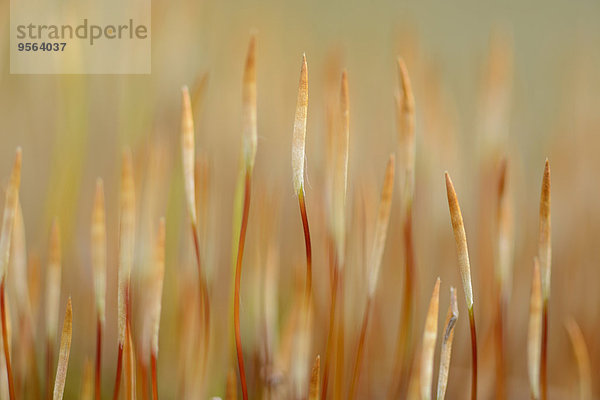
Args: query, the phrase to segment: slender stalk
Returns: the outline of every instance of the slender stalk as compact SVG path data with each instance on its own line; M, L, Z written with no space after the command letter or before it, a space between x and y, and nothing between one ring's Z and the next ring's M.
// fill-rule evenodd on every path
M404 259L404 290L402 298L400 323L396 345L395 364L393 370L392 386L387 398L397 398L405 384L412 361L412 351L410 346L412 327L415 279L414 253L412 215L412 206L414 198L414 187L415 153L416 149L415 140L415 102L410 79L406 65L402 58L397 58L397 64L399 76L400 90L396 98L396 112L399 148L402 162L399 175L399 181L402 192L402 204ZM399 377L398 382L394 383L395 377Z
M189 91L187 87L182 87L181 141L183 169L186 197L194 246L195 255L197 267L200 302L200 320L204 320L203 328L204 328L202 359L201 368L203 377L207 360L210 340L210 307L207 284L204 270L202 266L200 249L196 203L195 160L195 148L193 114Z
M293 180L294 188L298 197L299 206L302 220L304 234L306 253L306 302L309 303L312 291L312 251L310 233L306 208L304 191L305 147L307 117L308 103L308 71L307 67L306 56L303 56L299 84L297 102L293 132L292 151L292 160Z
M378 211L372 249L369 260L368 293L367 301L357 349L349 395L349 399L354 399L359 381L362 360L363 348L364 348L372 303L376 291L384 248L386 239L393 196L395 169L395 156L392 154L389 159L386 170Z
M575 320L571 318L566 321L565 325L569 335L576 359L579 373L580 400L588 400L592 399L592 376L589 352L579 325L575 321Z
M540 380L541 400L547 400L547 358L548 336L548 306L550 294L551 268L551 216L550 211L551 203L550 192L551 188L550 173L550 167L548 159L546 158L540 198L539 223L539 232L538 255L540 266L543 303L542 310L542 326L541 347L540 370Z
M496 246L495 269L496 306L494 322L496 386L496 399L506 399L505 366L505 343L504 322L506 309L510 296L512 282L513 230L512 208L507 191L507 161L505 157L499 167L496 218L496 233L495 242Z
M151 354L151 371L152 379L151 377L152 383L152 400L158 400L157 378L157 358L155 354Z
M238 366L240 376L242 392L242 396L244 400L248 400L248 393L242 348L240 328L240 287L242 263L244 250L246 233L249 213L251 188L251 176L249 171L246 171L244 194L243 209L237 256L235 275L234 300L234 324L236 347Z
M126 395L126 400L135 400L136 396L135 373L135 363L132 342L130 326L127 324L126 331L126 339L124 348L125 366Z
M454 335L454 329L459 315L455 287L450 287L450 304L446 319L440 355L440 364L438 376L437 395L437 400L444 400L447 386L452 346Z
M420 377L420 391L423 400L430 400L432 395L433 365L435 350L435 346L437 338L439 301L439 295L440 279L438 277L432 294L426 319L422 342L421 366Z
M67 304L61 337L58 362L53 392L52 400L62 400L63 396L66 379L72 336L72 307L71 298L69 297Z
M541 337L541 325L542 301L539 263L537 257L534 260L533 277L531 287L528 336L528 372L530 384L531 396L532 400L538 400L540 397L540 369Z
M46 390L48 399L52 398L52 378L54 366L54 349L58 327L60 295L61 289L61 251L60 230L58 220L54 219L51 229L49 243L49 255L48 268L46 276L46 309L47 363L46 378L47 385Z
M328 381L330 369L330 358L333 354L334 345L333 341L335 332L337 327L337 338L336 379L335 385L339 386L343 378L344 339L343 334L344 319L343 280L343 268L345 263L346 205L349 135L349 96L347 70L343 70L342 74L339 106L340 132L332 131L332 146L334 150L331 155L333 169L331 178L330 203L331 207L330 232L331 237L330 246L330 263L332 275L330 319L325 361L322 394L323 399L327 398ZM336 320L336 310L339 306L341 310Z
M101 400L101 365L102 343L102 324L99 318L97 321L97 330L96 349L95 372L95 381L94 385L95 397L96 400Z
M46 345L46 397L48 400L52 399L52 388L51 384L53 369L53 358L54 358L53 354L52 345L48 339Z
M6 363L7 377L9 389L9 395L11 400L15 400L15 391L14 387L13 374L10 357L10 353L8 341L7 324L6 312L5 299L5 277L3 277L0 286L0 308L2 323L2 333L3 347L5 358Z
M237 356L243 400L248 400L248 393L241 340L240 323L240 286L242 265L249 212L251 193L251 180L257 149L257 106L256 83L256 37L252 33L249 43L243 77L242 90L242 113L243 125L242 144L244 168L244 193L236 262L234 286L234 330Z
M91 227L91 247L96 304L97 326L95 374L94 387L95 399L101 400L101 370L102 340L105 318L106 277L106 229L103 181L99 178L96 182L96 190L92 214Z
M542 327L541 346L540 369L540 380L541 400L547 400L547 353L548 331L548 303L547 299L544 299L542 309Z
M366 308L361 326L361 328L356 355L348 398L353 399L355 398L360 374L360 368L362 364L363 354L366 337L367 327L368 327L371 311L371 301L370 297L367 301Z
M469 316L471 338L472 358L472 376L471 399L475 400L477 397L477 354L476 331L474 312L474 305L470 268L469 255L466 236L463 219L458 200L450 175L446 172L445 174L447 195L451 220L457 252L459 268Z
M321 398L326 400L329 379L330 363L334 346L333 342L334 338L336 315L337 287L338 288L339 273L336 261L332 261L332 265L331 296L329 316L330 316L329 321L324 368L323 379L321 391Z
M477 350L476 327L475 323L474 310L472 305L468 310L469 317L470 331L471 340L472 360L472 370L471 393L471 399L473 400L477 399L477 384L478 380L477 375Z
M118 344L117 362L116 375L115 380L113 396L113 400L117 400L119 399L119 395L121 380L123 360L123 344Z
M311 377L310 381L309 390L308 400L319 400L319 389L320 367L320 357L321 356L317 355L311 371Z
M119 236L119 255L118 278L118 351L117 366L113 396L114 400L118 400L123 364L123 357L129 355L124 350L131 318L130 279L135 246L135 191L133 175L133 169L131 152L128 148L123 155L121 178Z
M345 375L345 322L344 279L343 270L341 270L339 279L338 280L338 295L339 299L337 303L338 310L337 315L336 337L337 341L336 346L336 360L334 381L333 396L334 400L340 400L343 396L343 386Z

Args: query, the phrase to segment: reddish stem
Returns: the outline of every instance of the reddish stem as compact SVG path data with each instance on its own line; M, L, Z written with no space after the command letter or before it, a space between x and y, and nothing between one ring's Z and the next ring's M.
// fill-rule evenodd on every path
M158 400L157 378L157 356L152 351L151 358L151 364L152 386L152 400Z
M477 400L477 349L476 330L474 314L473 306L468 310L469 314L470 330L471 336L472 358L472 376L471 399L473 400Z
M95 400L101 400L101 365L102 343L102 323L100 319L101 318L97 318L97 330L96 353L95 376Z
M245 188L243 210L238 248L235 276L234 299L234 324L236 348L242 391L243 400L248 400L248 394L243 356L240 329L240 287L242 263L244 250L250 203L251 183L251 176L249 171L246 171L245 182Z
M8 384L9 388L9 396L10 400L15 400L15 395L13 378L13 374L11 366L9 346L8 342L7 325L6 317L5 294L5 277L3 277L0 286L0 306L2 329L3 346L4 350L6 364Z
M301 216L302 220L306 252L306 264L307 268L306 275L306 300L310 299L312 290L312 253L311 240L308 220L305 202L304 192L305 191L301 190L298 195Z
M201 261L199 240L197 228L193 222L191 225L192 230L197 266L199 285L199 292L201 304L200 311L201 312L200 319L204 318L204 343L202 363L202 376L204 373L209 348L210 332L210 306L207 285L203 270Z
M122 370L123 354L123 344L119 343L118 347L117 362L117 366L115 382L114 390L113 395L113 400L118 400L120 387Z

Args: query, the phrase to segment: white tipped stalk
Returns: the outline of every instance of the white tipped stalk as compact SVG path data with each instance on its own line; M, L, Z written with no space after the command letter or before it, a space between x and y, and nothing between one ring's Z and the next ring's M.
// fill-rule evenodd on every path
M436 342L437 338L439 299L439 294L440 280L438 276L436 281L430 301L428 312L426 317L425 328L423 335L421 362L420 385L421 398L424 400L431 400L433 372L433 365Z
M293 179L294 191L298 194L304 191L305 148L305 141L307 120L308 98L308 76L306 58L304 54L303 57L298 92L297 103L294 122L292 146L292 161Z
M120 207L119 238L119 257L118 280L118 339L120 347L124 345L126 337L127 313L131 271L133 263L135 230L135 192L133 174L132 156L130 151L126 150L123 155L123 161L121 178Z
M53 400L61 400L63 396L69 359L72 335L72 311L71 298L69 297L67 304L63 325L57 369L53 394Z
M539 217L539 240L538 255L540 267L542 291L544 301L547 301L550 295L551 265L551 199L550 192L551 188L550 173L550 167L548 159L546 158L541 191Z
M458 310L456 291L454 287L450 287L450 304L445 322L444 335L442 340L442 344L440 356L440 364L437 389L437 400L444 400L446 391L448 379L451 356L452 346L454 335L454 329L459 315Z
M382 257L388 229L391 206L393 195L395 164L395 156L391 154L386 169L385 177L377 217L374 236L373 246L369 263L369 269L368 294L371 299L374 296L377 285Z
M96 188L92 213L91 236L91 257L92 261L95 290L96 306L97 311L100 321L104 326L105 320L106 275L106 255L106 225L105 206L103 182L99 177L96 182Z
M399 154L401 166L400 181L400 186L404 200L402 205L407 207L412 200L414 191L415 149L415 101L411 83L405 63L402 58L397 58L400 86L400 93L396 97L396 103L397 123L399 146Z
M152 303L149 310L153 328L152 339L152 351L155 356L158 355L159 333L161 308L165 262L165 221L163 217L160 220L157 240L155 252L155 267L150 289L153 294L151 297Z
M243 150L245 166L247 170L251 171L254 165L257 147L257 100L256 77L255 57L256 47L256 36L252 34L247 51L247 55L243 77L242 99L243 115Z
M451 218L451 222L454 234L458 258L458 262L468 310L473 308L473 296L468 249L466 235L461 211L457 197L450 175L446 171L445 176L448 202Z
M46 274L46 331L49 344L54 345L57 333L59 313L61 286L61 248L60 229L57 219L54 219L51 229L49 243L48 268Z
M532 398L536 400L540 398L540 368L541 346L542 316L542 302L540 268L537 256L534 260L533 281L532 279L529 321L528 344L528 369L531 394Z
M193 115L189 91L186 85L182 89L182 104L181 127L181 145L185 192L188 209L194 228L197 223L197 215L195 193L194 171L195 167L195 145L194 132Z
M5 204L0 235L0 279L4 279L8 267L11 244L11 238L15 221L15 217L19 200L19 191L21 175L22 151L20 147L16 149L16 154L5 198Z

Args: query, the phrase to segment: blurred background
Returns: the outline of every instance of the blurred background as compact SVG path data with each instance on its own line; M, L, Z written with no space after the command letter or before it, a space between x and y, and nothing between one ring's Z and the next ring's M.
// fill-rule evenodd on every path
M544 160L548 156L552 170L553 257L549 331L549 366L550 398L573 398L579 393L577 367L563 321L572 316L580 326L589 349L595 393L599 392L600 348L594 334L600 329L599 252L600 219L599 200L600 98L600 5L597 1L463 2L373 1L234 1L153 1L152 6L152 74L136 76L66 76L9 75L8 1L0 5L0 182L5 189L16 146L24 148L21 196L29 257L39 257L41 268L30 273L30 286L37 282L41 307L36 318L39 372L42 377L45 274L50 223L55 216L61 224L63 261L61 320L68 295L73 298L74 330L65 398L79 398L84 361L94 357L95 321L89 235L95 177L104 178L108 225L107 327L103 365L103 394L112 392L116 359L118 201L121 152L128 146L133 152L138 210L136 262L133 273L134 337L142 337L144 280L148 250L162 214L167 220L167 257L160 336L159 389L162 398L205 398L224 394L226 376L233 364L228 315L231 306L233 197L241 148L241 79L250 30L257 32L258 147L247 247L242 278L242 334L250 377L260 376L256 353L262 339L259 307L265 240L276 248L275 263L278 273L277 340L283 340L294 305L294 287L303 284L304 248L301 224L291 178L290 149L301 57L306 52L309 74L309 99L307 145L307 204L313 237L315 306L311 358L325 350L329 303L326 208L327 106L338 96L341 71L347 68L350 92L350 136L348 262L346 269L346 374L350 369L366 296L364 257L370 252L373 224L386 161L398 144L394 99L398 86L396 56L404 57L415 91L417 152L414 220L417 291L413 338L419 343L434 278L441 276L440 321L447 310L450 285L458 288L460 316L457 325L447 398L466 398L470 389L470 347L467 317L447 205L443 173L450 171L460 200L470 247L480 350L480 397L492 398L495 394L492 330L493 238L491 224L495 214L495 171L502 156L508 160L508 186L514 206L515 238L512 290L506 321L506 385L508 398L529 398L526 346L533 257L537 254L538 210ZM183 193L180 147L180 86L189 85L195 95L196 153L205 173L201 199L201 240L209 282L213 318L209 375L204 383L195 375L197 321L185 313L197 306L196 270ZM366 347L358 398L382 398L390 385L403 286L403 258L398 187Z

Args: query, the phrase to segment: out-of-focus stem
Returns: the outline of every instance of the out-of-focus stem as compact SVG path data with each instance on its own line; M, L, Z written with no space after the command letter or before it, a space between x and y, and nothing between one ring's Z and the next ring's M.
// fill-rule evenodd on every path
M5 295L5 275L0 284L0 306L2 329L2 333L3 347L5 358L6 364L7 376L9 391L9 396L10 400L15 400L15 394L13 378L13 374L11 365L9 345L8 343L7 322L6 316Z
M344 309L344 280L340 269L340 275L338 278L338 294L339 298L337 304L339 311L337 314L337 334L336 357L336 363L333 398L337 400L343 397L344 368L345 348L344 330L345 326Z
M337 292L339 272L335 261L332 261L332 266L331 295L329 324L326 348L321 398L326 400L327 396L328 382L329 378L330 364L332 353L334 346L333 342L335 325Z
M547 352L548 330L548 298L543 299L542 320L541 352L540 363L540 388L541 400L547 400Z
M97 323L97 327L96 350L95 375L95 400L101 400L101 365L102 343L102 330L103 332L102 322L98 316Z
M117 365L115 382L113 396L113 400L118 400L120 387L122 370L123 356L123 345L119 343L118 347L117 360Z
M157 358L153 351L151 355L151 359L152 391L152 400L158 400L157 378Z
M363 318L361 329L353 371L348 399L354 399L355 397L359 379L362 362L364 347L366 336L367 329L370 317L371 307L371 298L369 297L367 301L365 312Z
M201 376L204 376L208 355L210 339L210 307L207 284L202 267L200 253L199 239L196 225L192 223L191 227L193 235L195 253L197 265L199 284L199 293L201 301L201 305L199 309L201 313L200 318L204 317L204 337L201 371Z

